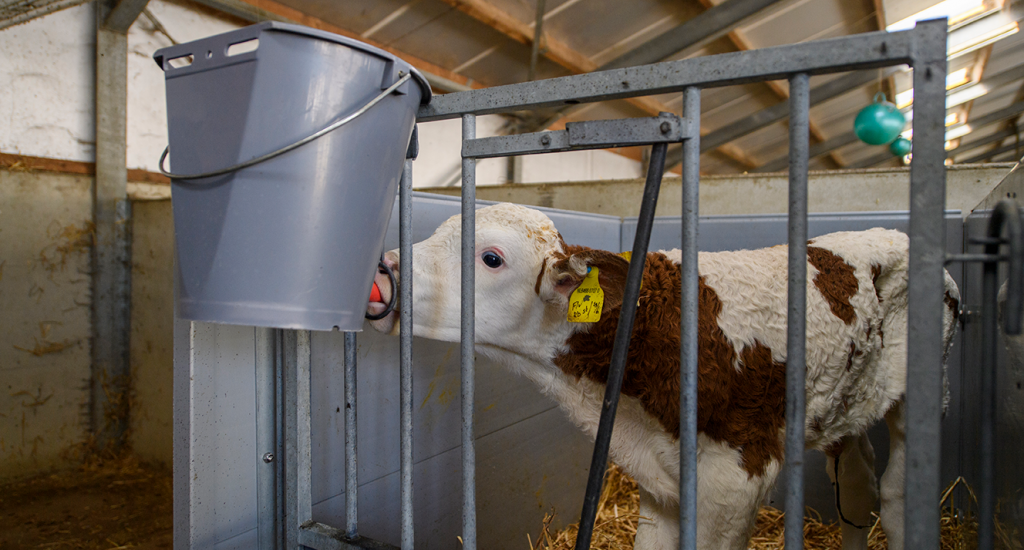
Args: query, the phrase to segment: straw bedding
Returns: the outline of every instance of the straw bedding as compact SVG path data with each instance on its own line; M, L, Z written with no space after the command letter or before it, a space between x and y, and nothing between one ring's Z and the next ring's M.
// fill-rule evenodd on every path
M636 482L613 463L608 469L600 502L591 548L597 550L627 550L632 548L639 517L639 495ZM974 548L976 544L976 525L972 513L975 508L973 491L960 477L944 491L941 503L942 550L957 550ZM749 547L754 550L772 550L784 548L784 512L771 507L763 507L758 514L756 526ZM824 522L816 511L808 508L804 526L804 547L809 550L841 549L841 529L837 522ZM545 515L538 537L528 536L531 550L573 550L579 524L573 524L560 531L552 532L550 528L555 511ZM869 536L869 549L874 550L887 550L887 543L876 514ZM955 490L960 485L968 496L966 503L954 503ZM997 524L997 538L1008 542L1007 534ZM1006 548L1017 548L1011 544Z

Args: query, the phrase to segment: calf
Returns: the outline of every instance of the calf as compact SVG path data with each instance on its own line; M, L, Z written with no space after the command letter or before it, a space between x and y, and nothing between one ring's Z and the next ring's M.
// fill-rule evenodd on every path
M853 524L868 526L878 493L867 429L884 417L891 437L889 465L881 480L882 522L892 549L902 546L908 239L898 231L874 229L868 231L835 233L808 242L806 381L806 447L826 451L829 475L838 470L843 515ZM787 247L699 254L698 548L745 549L759 509L782 467L784 446L787 288ZM591 437L595 437L629 262L615 253L565 244L547 215L518 205L501 204L476 212L476 350L535 382L543 393L555 399L575 423ZM648 253L610 456L639 482L642 516L635 543L637 549L678 548L680 273L680 250ZM460 340L460 218L456 215L442 224L430 238L414 246L413 334L446 341ZM598 321L569 322L569 299L594 268L604 297ZM945 278L945 341L947 350L954 330L959 293L948 273ZM843 524L844 548L865 548L868 529ZM396 312L372 324L379 331L397 333ZM386 303L393 292L384 276L376 280ZM384 261L397 267L398 255L392 250ZM370 303L371 313L383 310L383 303Z

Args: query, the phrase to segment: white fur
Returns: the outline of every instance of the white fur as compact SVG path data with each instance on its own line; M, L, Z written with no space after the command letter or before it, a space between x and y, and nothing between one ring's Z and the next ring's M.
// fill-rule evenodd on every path
M890 464L881 483L883 525L892 549L902 548L903 419L901 402L905 391L907 236L895 231L875 229L869 231L836 233L816 238L810 245L832 251L854 267L859 289L849 300L857 316L850 326L836 316L813 282L818 270L808 265L807 308L807 447L820 449L841 439L846 442L837 481L843 492L844 515L862 523L877 499L870 445L863 433L884 416L893 434ZM556 400L583 432L595 436L605 385L564 374L552 360L565 351L568 338L589 325L566 322L567 298L551 268L556 254L564 253L558 233L542 212L502 203L477 211L476 274L476 349L536 383L542 392ZM700 274L723 303L718 324L738 353L757 342L770 348L776 361L786 361L787 247L781 246L759 250L700 254ZM641 522L635 546L645 550L677 548L679 444L633 397L622 396L611 443L611 458L637 479L641 489ZM758 508L781 469L780 461L771 461L760 477L747 474L739 451L699 433L698 448L698 548L745 549ZM460 219L457 215L443 224L430 238L414 246L413 328L415 335L458 342L460 332ZM844 527L844 549L863 548L867 535ZM481 260L489 250L502 256L505 263L495 270ZM380 331L397 332L394 315L372 324ZM946 311L947 346L954 328L951 313ZM587 267L573 257L569 267L581 275ZM955 299L960 296L947 274L946 289ZM872 281L872 265L881 266L876 289ZM861 353L848 365L851 341ZM679 250L662 252L678 264ZM387 263L398 264L394 250L386 255ZM391 295L383 285L384 302Z

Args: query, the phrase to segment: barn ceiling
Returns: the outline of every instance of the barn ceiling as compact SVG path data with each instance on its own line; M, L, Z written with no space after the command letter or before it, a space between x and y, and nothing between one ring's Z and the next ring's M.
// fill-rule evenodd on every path
M1024 20L1024 0L789 0L432 0L195 0L204 5L251 21L271 19L291 21L351 36L392 51L425 72L437 92L486 87L660 61L718 54L913 26L913 17L950 16L947 145L950 157L958 163L1020 159L1018 120L1024 109L1024 33L1018 33L1018 20ZM785 109L770 109L786 102L788 92L785 80L706 90L702 98L702 171L708 173L785 170L788 144ZM891 70L811 77L812 97L820 98L811 108L812 169L857 168L899 166L904 160L893 156L886 147L861 144L852 134L853 118L881 90L912 118L912 74L904 67ZM508 120L507 132L520 132L563 127L566 121L649 116L661 111L681 112L681 94L582 105L560 111L514 113ZM0 0L0 17L18 17L17 9L43 5L44 0ZM539 20L542 36L536 49L533 38ZM628 150L621 153L641 159L641 150Z

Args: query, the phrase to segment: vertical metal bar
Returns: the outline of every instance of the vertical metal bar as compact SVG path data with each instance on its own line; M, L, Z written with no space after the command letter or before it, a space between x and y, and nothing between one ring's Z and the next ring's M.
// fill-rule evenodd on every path
M944 134L947 24L945 19L918 22L915 30L913 148L910 191L908 326L906 418L906 482L904 496L905 548L939 548L939 507L935 505L940 495L940 425L942 406L943 303L945 234L943 217L946 189Z
M474 317L475 307L475 178L476 160L472 158L462 158L462 227L461 268L461 385L462 419L463 507L463 549L476 550L475 456L474 427L473 423L475 370L474 357L475 321ZM462 117L463 141L476 138L476 116L468 114Z
M998 287L998 263L993 260L983 263L982 286L982 347L980 413L980 439L979 497L979 515L977 536L978 550L989 550L993 549L994 505L994 429L996 402L995 373L996 363L997 329L996 311ZM986 245L986 252L990 254L998 254L1000 245Z
M1019 209L1012 200L1002 199L991 213L986 236L990 239L985 247L985 254L994 258L984 263L982 279L982 347L980 413L980 448L978 549L989 550L994 547L995 485L995 450L997 393L996 381L998 329L997 324L998 264L995 260L1000 251L1001 245L992 239L1000 239L1005 225L1009 250L1009 274L1007 298L1002 313L1005 324L1005 335L1020 334L1021 263L1024 250Z
M357 403L356 399L357 375L357 337L355 332L345 332L344 343L345 370L344 375L345 410L344 415L345 451L345 527L346 535L350 538L358 537L358 477L357 454Z
M300 525L312 519L312 497L311 486L312 476L311 408L311 333L307 330L298 330L296 334L296 374L295 379L296 397L296 424L295 429L298 443L296 461L298 487L296 512L293 525L297 532Z
M790 76L790 110L789 123L790 137L788 247L788 315L786 393L786 447L785 451L787 480L785 527L785 547L790 550L800 550L803 546L805 423L806 388L805 384L807 253L807 186L809 154L809 77L805 72Z
M667 143L659 143L652 147L651 159L644 190L635 238L618 322L612 350L611 360L594 449L575 547L576 550L589 549L606 468L611 437L625 369L625 365L636 312L642 278L653 222L654 214L664 169Z
M697 336L699 283L698 256L700 123L700 89L691 87L684 91L684 105L683 114L691 128L690 138L683 142L682 187L682 247L681 270L682 285L681 296L681 364L680 431L680 550L692 550L696 549L697 475L697 414L698 340Z
M275 433L273 468L275 473L274 488L274 548L281 547L285 542L285 517L286 513L285 490L287 483L284 466L286 461L285 452L285 368L284 329L272 329L274 371L273 369L274 391L274 405L273 409Z
M311 518L311 464L310 457L311 447L309 417L310 412L309 369L310 350L308 330L282 330L282 348L283 410L281 415L283 420L283 508L281 517L284 548L298 548L300 525Z
M275 329L258 327L255 329L256 407L256 443L258 531L258 547L262 550L273 550L277 548L276 515L276 501L277 467L279 463L277 446L276 397L275 370L276 362Z
M413 342L412 301L413 280L412 271L412 159L406 159L400 185L400 274L400 335L401 437L401 477L402 481L401 500L402 531L401 538L401 547L408 550L413 548L414 542L413 499L413 421L412 340Z
M531 46L531 55L528 76L529 81L536 79L536 71L538 63L540 51L540 46L543 36L543 27L545 8L545 0L537 0L536 11L536 15L532 45Z

